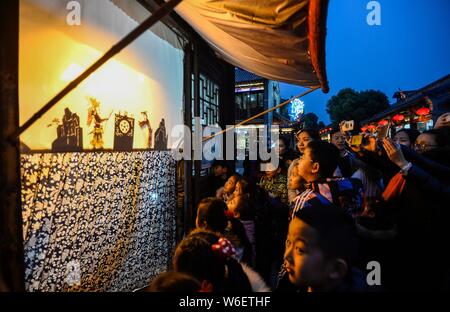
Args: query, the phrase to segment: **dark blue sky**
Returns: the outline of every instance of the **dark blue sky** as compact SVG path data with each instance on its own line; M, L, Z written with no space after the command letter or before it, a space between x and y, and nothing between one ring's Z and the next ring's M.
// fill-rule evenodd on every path
M384 92L393 103L392 95L400 88L404 90L414 90L450 73L450 0L378 0L381 6L381 26L369 26L366 21L369 10L365 9L369 0L330 0L328 12L326 48L326 66L330 89L329 93L325 94L318 90L303 98L305 105L305 112L313 112L318 115L320 120L329 123L329 117L326 111L326 102L342 88L350 87L358 90L375 89ZM304 88L281 83L281 96L286 99L303 92Z

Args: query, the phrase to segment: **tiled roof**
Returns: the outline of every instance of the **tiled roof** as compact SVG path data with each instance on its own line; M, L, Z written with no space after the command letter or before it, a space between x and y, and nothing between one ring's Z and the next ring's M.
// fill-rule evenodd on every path
M396 103L392 105L387 109L361 122L363 124L375 120L382 118L397 111L407 108L423 98L423 97L428 96L432 97L442 95L449 97L450 83L450 75L447 75L429 84L422 88L408 94L406 99L402 101Z

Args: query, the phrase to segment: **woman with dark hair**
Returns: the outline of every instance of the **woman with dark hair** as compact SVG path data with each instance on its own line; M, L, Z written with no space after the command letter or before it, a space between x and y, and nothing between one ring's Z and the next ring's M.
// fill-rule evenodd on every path
M397 131L393 138L393 140L395 143L403 145L403 146L412 147L417 138L420 134L419 130L413 129L402 129L398 131Z
M280 136L280 137L276 144L276 152L279 158L282 170L285 172L287 171L292 161L298 157L295 152L295 151L290 148L290 142L288 138L284 136Z
M307 144L311 141L315 141L320 140L320 137L319 132L313 129L306 128L298 131L295 136L296 137L297 145L296 145L301 155L302 154L303 154L305 149L306 149Z

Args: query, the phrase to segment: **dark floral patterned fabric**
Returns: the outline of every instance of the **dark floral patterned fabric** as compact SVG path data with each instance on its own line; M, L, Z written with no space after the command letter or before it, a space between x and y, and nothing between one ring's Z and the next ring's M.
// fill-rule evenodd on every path
M32 154L22 154L21 161L23 224L26 290L31 291L130 291L147 285L154 276L167 269L175 246L175 230L176 189L175 184L176 164L169 151L139 151L135 152L64 153Z
M279 199L283 203L287 205L288 201L287 178L285 174L280 173L276 175L277 176L273 178L269 178L266 176L262 176L260 183L260 187L265 190L270 197Z

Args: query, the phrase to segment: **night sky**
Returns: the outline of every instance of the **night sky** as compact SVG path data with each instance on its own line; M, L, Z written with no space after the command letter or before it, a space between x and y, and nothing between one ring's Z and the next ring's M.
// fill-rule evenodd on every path
M326 102L342 88L350 87L358 90L375 89L384 92L393 104L394 100L391 96L400 88L404 90L413 90L424 86L450 73L450 0L379 0L381 7L381 26L368 26L366 19L369 12L365 7L370 0L330 0L328 12L326 48L326 66L330 89L329 93L325 94L318 90L303 98L305 105L305 113L314 112L326 124L330 123L326 108ZM287 99L303 92L304 88L281 83L281 97Z

